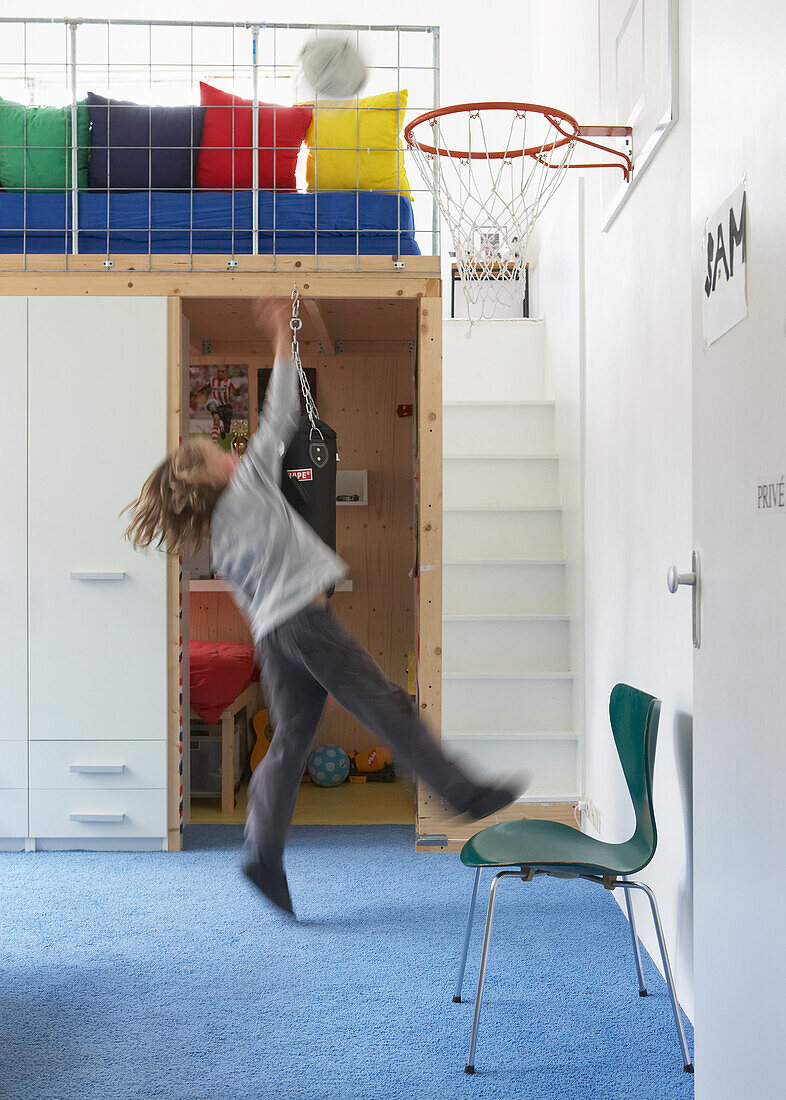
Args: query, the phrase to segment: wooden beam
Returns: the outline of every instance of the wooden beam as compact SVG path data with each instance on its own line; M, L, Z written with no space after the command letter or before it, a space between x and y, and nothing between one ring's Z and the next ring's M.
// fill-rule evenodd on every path
M185 298L289 297L292 289L291 275L284 273L243 273L187 271L183 273L144 271L140 272L126 271L83 272L69 271L4 273L0 279L0 290L5 295L175 296ZM439 279L425 277L421 274L347 273L321 273L309 275L298 287L313 298L332 299L414 299L439 295Z
M302 307L308 318L317 343L321 344L324 353L332 352L334 348L335 338L331 333L319 301L315 299L308 298L302 300ZM312 333L306 334L311 337Z
M441 736L442 637L442 366L442 299L424 297L419 301L417 354L418 494L418 664L417 668L418 700L421 715L428 723L436 740ZM424 832L421 826L427 789L418 783L417 831Z
M417 847L417 852L459 852L466 841L483 828L508 821L532 819L554 821L577 828L574 812L577 804L572 801L559 802L515 803L479 822L473 822L455 818L438 797L426 789L421 789L419 793L417 830L420 835L446 838L446 844L429 844Z
M103 254L38 254L34 255L4 254L0 251L0 273L27 272L90 272L108 275L131 272L142 274L168 272L173 273L210 272L227 276L246 272L279 273L286 275L291 293L293 274L299 278L317 273L332 274L397 273L403 278L420 277L427 273L440 277L440 258L436 256L406 256L404 268L395 268L398 257L371 255L342 255L326 256L302 255L252 256L165 254L119 254L107 256ZM110 269L103 266L107 260L113 265ZM237 263L237 267L228 267L228 263Z
M181 820L182 774L182 754L181 656L182 645L180 609L181 592L180 563L177 557L170 555L167 560L167 635L168 715L168 795L167 826L169 851L180 851L182 847ZM167 320L168 324L167 446L170 451L179 444L181 430L182 360L181 302L179 298L171 296L168 300Z
M201 349L192 352L190 360L194 365L216 363L216 365L241 363L250 358L263 359L273 359L273 346L262 341L239 341L211 341L213 351L208 355L202 355ZM351 354L377 355L400 354L408 354L412 342L405 340L342 340L342 353L346 355ZM318 349L318 341L308 340L299 340L301 351L321 357L332 357L336 354L332 344L326 352L320 353Z

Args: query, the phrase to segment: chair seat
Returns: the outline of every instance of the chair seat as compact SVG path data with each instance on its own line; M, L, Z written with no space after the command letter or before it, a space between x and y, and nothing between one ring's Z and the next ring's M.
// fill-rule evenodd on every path
M532 819L511 821L484 828L467 842L461 852L461 862L470 867L497 866L524 866L567 873L621 876L634 873L647 864L651 855L649 848L635 837L625 843L611 844L592 838L565 824L547 820Z

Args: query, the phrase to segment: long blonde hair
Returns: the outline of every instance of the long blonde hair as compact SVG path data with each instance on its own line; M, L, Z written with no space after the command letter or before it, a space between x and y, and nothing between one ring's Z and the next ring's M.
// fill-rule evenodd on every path
M123 510L131 513L132 518L124 533L136 550L155 545L158 549L163 545L168 554L194 553L209 536L211 512L222 490L208 481L205 460L205 444L198 440L186 440L155 468L144 484L137 499Z

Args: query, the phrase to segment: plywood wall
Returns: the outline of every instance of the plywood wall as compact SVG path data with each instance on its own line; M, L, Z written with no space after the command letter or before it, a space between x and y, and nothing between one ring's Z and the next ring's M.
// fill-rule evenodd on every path
M337 551L349 565L353 592L337 592L332 601L337 615L369 650L388 676L404 687L407 683L407 654L415 649L415 588L409 576L415 557L413 477L414 420L397 414L398 405L413 405L413 359L407 345L399 342L386 351L383 342L371 350L324 355L303 351L304 366L317 368L317 400L320 416L338 432L339 469L368 469L368 507L337 507ZM248 628L227 593L198 592L191 595L191 638L249 642ZM329 704L319 738L350 750L374 746L380 740L334 704ZM272 366L272 361L263 357L254 360L254 366Z

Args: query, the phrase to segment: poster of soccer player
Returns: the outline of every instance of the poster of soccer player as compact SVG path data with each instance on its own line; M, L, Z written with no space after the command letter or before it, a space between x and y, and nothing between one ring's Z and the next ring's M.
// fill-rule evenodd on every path
M246 365L191 364L189 374L189 434L193 436L209 434L215 444L225 450L230 450L237 436L248 437L249 420L248 369Z

